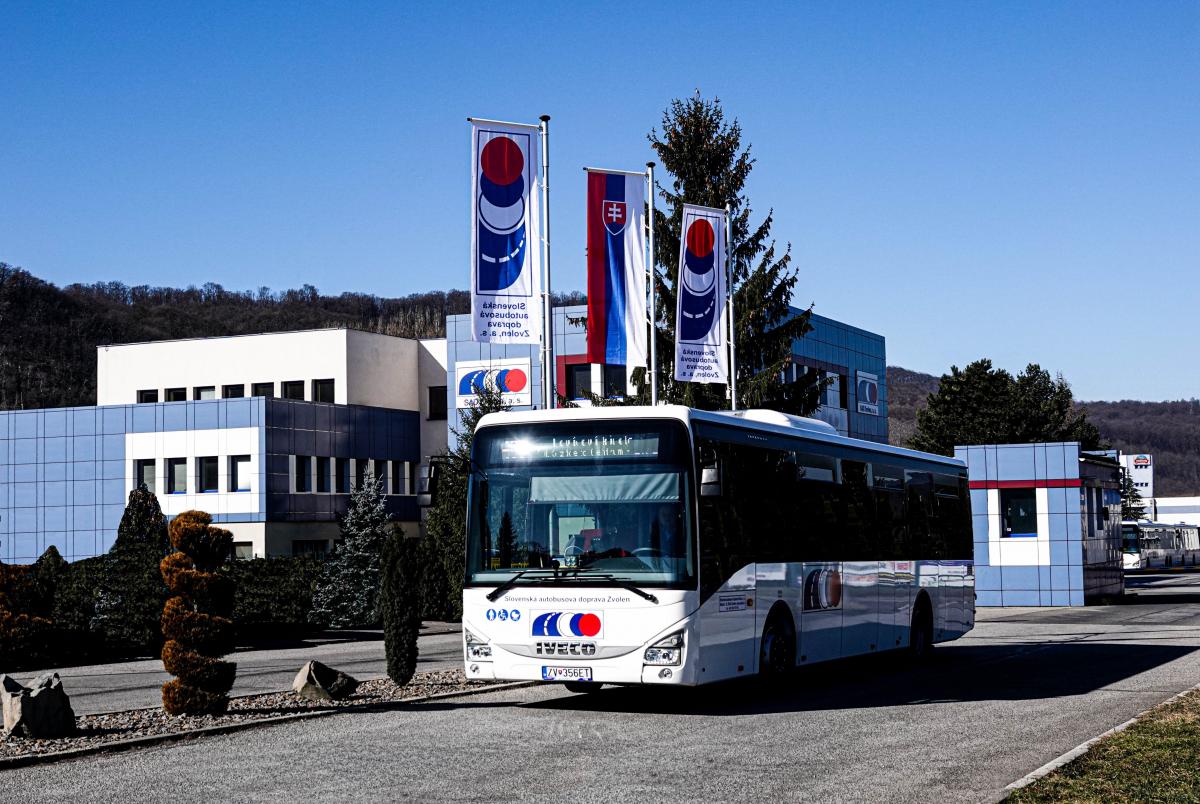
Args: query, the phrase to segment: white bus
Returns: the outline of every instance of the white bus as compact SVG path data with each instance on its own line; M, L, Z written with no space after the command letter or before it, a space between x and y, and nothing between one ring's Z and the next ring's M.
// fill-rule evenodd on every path
M476 429L470 474L463 621L465 667L468 678L561 681L578 692L608 684L694 685L757 674L774 674L826 660L902 648L924 656L934 643L957 639L972 628L974 620L973 548L966 467L962 461L840 436L826 423L767 411L705 412L677 406L568 409L486 415Z
M1200 559L1200 527L1183 523L1173 525L1148 521L1127 521L1122 521L1123 547L1123 566L1125 570L1139 570L1155 568L1195 567Z

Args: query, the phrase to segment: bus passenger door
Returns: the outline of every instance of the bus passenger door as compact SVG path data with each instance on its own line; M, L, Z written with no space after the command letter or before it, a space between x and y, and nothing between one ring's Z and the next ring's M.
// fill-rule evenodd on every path
M757 635L755 616L755 582L756 564L750 563L738 569L702 604L698 632L700 644L700 671L696 677L701 682L749 676L757 670L756 653Z

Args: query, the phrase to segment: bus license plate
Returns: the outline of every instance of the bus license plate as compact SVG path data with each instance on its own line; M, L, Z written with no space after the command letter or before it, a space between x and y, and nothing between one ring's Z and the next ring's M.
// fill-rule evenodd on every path
M590 667L564 667L542 666L542 676L543 680L554 681L592 681L592 671Z

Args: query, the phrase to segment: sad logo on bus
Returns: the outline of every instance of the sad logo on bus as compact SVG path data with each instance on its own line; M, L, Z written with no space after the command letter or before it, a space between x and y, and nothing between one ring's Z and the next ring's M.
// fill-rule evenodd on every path
M532 635L546 637L584 637L593 638L602 636L603 622L600 614L592 612L571 612L535 612L532 622Z
M826 569L815 569L809 572L805 578L803 608L807 610L824 610L840 608L842 597L842 582L840 570L828 568Z

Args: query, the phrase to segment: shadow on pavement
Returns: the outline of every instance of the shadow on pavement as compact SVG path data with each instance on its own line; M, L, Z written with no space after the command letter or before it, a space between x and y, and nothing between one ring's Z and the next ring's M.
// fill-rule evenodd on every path
M754 678L696 688L630 687L605 688L598 692L529 703L525 707L551 710L721 716L807 711L838 710L948 702L1039 699L1083 695L1192 653L1197 648L1177 645L1117 645L1075 642L941 648L930 665L920 668L905 667L899 659L884 656L838 661L802 669L780 685L768 689Z

